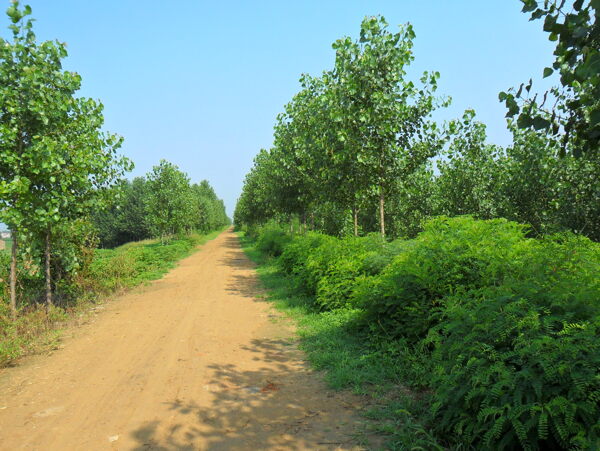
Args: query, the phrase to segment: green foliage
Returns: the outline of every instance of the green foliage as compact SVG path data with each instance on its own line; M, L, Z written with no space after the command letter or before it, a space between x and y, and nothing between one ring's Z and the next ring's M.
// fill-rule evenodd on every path
M600 444L600 344L597 338L600 331L600 308L597 301L600 295L600 248L581 238L561 236L537 243L529 251L524 268L514 280L448 298L443 314L444 321L432 330L428 340L435 346L433 357L436 367L430 386L436 387L434 397L435 427L439 434L478 448L513 449L517 446L527 449L596 449Z
M286 245L292 239L279 225L271 223L264 226L261 230L255 247L261 252L267 255L276 257L281 255Z
M542 130L551 137L562 142L562 153L569 151L576 156L589 152L597 154L600 141L600 62L600 3L596 0L576 0L567 2L563 0L520 0L523 4L523 12L531 14L531 20L544 19L543 30L549 34L549 40L557 42L554 53L555 59L552 68L545 68L542 74L546 77L557 71L560 76L561 89L555 88L545 94L542 101L537 101L538 95L530 97L532 81L516 90L500 93L500 100L505 102L508 109L507 117L519 116L517 122L520 128ZM553 105L544 109L545 104L550 99Z
M441 217L426 223L424 231L413 241L409 243L379 275L362 279L354 295L355 305L361 306L367 312L366 321L373 330L392 337L404 336L415 342L424 337L431 326L437 322L446 296L501 282L504 278L520 269L521 254L529 243L524 238L524 227L504 220L476 221L468 217L447 218Z
M388 352L389 342L385 347L374 344L354 326L361 311L346 309L341 309L319 313L315 312L313 298L299 293L296 282L282 271L281 259L263 258L245 234L242 238L245 252L259 264L258 271L261 280L267 289L267 299L275 304L277 308L292 316L297 322L301 349L306 352L309 362L316 368L324 371L325 380L334 389L350 389L364 396L372 397L373 408L365 414L372 420L368 426L389 437L386 449L398 450L411 449L442 449L431 434L424 421L427 413L427 396L414 396L400 384L410 361L399 358L397 352ZM296 236L292 243L303 240L303 236Z
M165 237L191 230L194 212L194 204L191 197L190 185L188 176L179 170L174 164L162 159L159 165L155 166L148 175L146 204L148 225L153 236Z
M302 89L285 107L284 113L278 116L274 136L274 147L269 150L260 150L246 179L234 216L236 224L260 224L272 219L299 217L305 222L310 216L313 227L318 222L322 231L334 228L333 234L342 235L350 229L358 236L358 214L366 205L377 206L379 213L372 209L372 225L384 232L384 200L393 192L398 179L408 177L440 149L437 125L427 122L433 110L448 104L449 100L434 98L439 72L424 73L420 80L420 86L406 78L407 67L413 59L412 51L414 32L409 24L396 33L390 31L384 17L366 17L361 24L360 38L354 41L348 37L337 40L333 45L336 52L335 67L318 78L303 75L300 80ZM356 220L353 227L347 228L346 216ZM338 215L337 222L325 217L332 212Z
M124 180L113 190L113 203L109 208L97 212L92 219L97 230L99 240L102 247L114 247L132 241L137 241L150 238L151 235L147 219L146 208L147 186L146 179L142 177L136 177L132 181Z
M450 99L434 97L439 73L424 73L419 86L406 78L406 71L413 58L414 31L407 24L394 34L382 17L368 17L363 20L359 39L341 38L333 44L336 55L334 67L318 77L303 75L300 79L301 89L284 108L275 125L273 149L261 150L245 180L234 218L237 225L261 225L273 219L281 223L298 220L312 230L335 236L358 235L386 229L385 235L392 238L414 238L427 220L440 215L471 215L480 219L504 218L531 225L530 235L540 235L568 230L600 241L600 158L595 144L600 136L598 106L598 6L591 0L573 2L574 11L566 12L571 2L522 0L533 20L545 17L544 29L558 40L554 69L560 71L564 90L554 90L541 101L527 99L520 107L516 98L530 94L531 83L514 93L500 95L509 108L509 128L513 134L513 143L504 149L488 142L485 125L475 120L474 110L466 110L462 117L439 126L429 117L436 108L448 105ZM555 97L557 107L544 112L543 104Z
M65 223L81 221L92 211L103 207L107 190L132 166L129 160L116 154L123 139L103 131L102 104L92 99L74 97L81 86L81 77L76 73L63 70L61 61L67 56L66 45L57 41L37 42L33 27L33 20L28 18L32 9L28 6L21 9L18 1L14 1L6 12L11 22L12 41L0 39L0 221L8 225L13 233L14 247L18 252L19 234L33 247L44 245L46 272L46 301L52 304L51 293L54 286L52 278L52 248L57 246L57 235ZM11 306L14 314L16 310L16 290L11 291ZM15 284L17 276L14 271L11 278Z
M393 395L383 409L373 411L399 448L419 443L435 448L442 443L452 448L497 449L596 449L600 443L600 344L597 339L600 328L600 246L588 239L568 233L557 234L540 239L527 238L527 227L507 220L477 220L470 217L441 217L428 221L415 239L384 243L380 237L338 238L312 233L293 237L276 263L287 274L293 276L290 287L301 288L302 306L319 320L313 364L331 369L336 381L354 380L348 367L338 369L333 362L346 351L326 348L339 345L328 338L352 334L368 342L369 350L360 360L368 367L377 360L393 371L389 378L428 392L425 405L402 400L399 408Z
M94 217L94 223L98 232L101 246L110 248L127 242L160 237L165 239L169 236L194 230L205 233L218 229L229 223L222 200L218 199L209 182L205 180L198 184L190 184L187 175L177 169L177 167L163 160L145 177L137 177L132 181L122 180L119 186L112 190L113 200L111 207L107 210L98 212Z

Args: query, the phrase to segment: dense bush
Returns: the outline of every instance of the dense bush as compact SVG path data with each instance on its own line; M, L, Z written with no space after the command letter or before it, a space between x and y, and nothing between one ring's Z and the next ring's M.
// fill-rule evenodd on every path
M378 349L393 349L394 357L411 367L401 371L407 385L426 386L431 392L431 427L446 445L480 449L598 449L600 445L600 283L600 245L574 234L558 234L539 239L527 238L527 227L505 220L477 220L470 217L440 218L425 223L424 230L415 239L385 243L378 237L340 239L314 233L294 237L286 246L279 260L281 268L296 279L299 286L313 298L318 310L332 310L348 307L362 310L362 314L354 315L371 332L370 338Z
M597 316L572 323L548 306L557 300L543 290L522 285L518 287L494 287L452 299L446 311L446 320L436 329L440 336L433 355L437 368L429 386L434 387L435 427L440 436L471 445L478 449L514 449L519 445L526 449L597 449L600 444L600 344L598 337L600 326Z
M399 253L380 275L364 279L354 293L355 304L365 309L368 325L382 332L387 336L407 337L415 341L423 338L429 329L438 320L445 296L500 283L507 277L518 272L522 266L521 257L531 241L524 238L525 230L523 226L503 220L476 221L469 217L446 218L441 217L427 222L424 231L414 240L407 243Z
M300 287L307 293L315 297L316 306L321 310L330 310L348 306L354 290L354 285L360 276L379 272L397 251L398 246L389 245L382 240L380 236L376 235L361 238L355 237L347 237L342 239L315 233L310 233L306 235L297 237L286 247L280 260L282 267L287 273L295 275Z
M496 449L513 449L518 443L525 449L557 449L566 448L597 449L600 445L600 334L600 248L585 238L562 235L535 242L523 259L525 263L517 275L499 286L491 286L447 298L442 322L430 332L429 340L435 344L433 355L437 369L431 383L435 390L436 427L442 435L453 435L464 443Z
M288 274L297 276L301 282L301 286L306 287L308 283L303 280L306 274L306 267L310 253L324 242L330 238L325 235L311 232L304 235L297 236L285 249L281 256L280 261L283 270Z
M286 245L291 239L290 235L285 232L281 227L276 224L268 224L262 228L258 237L257 244L257 249L266 254L272 256L280 256L282 253Z

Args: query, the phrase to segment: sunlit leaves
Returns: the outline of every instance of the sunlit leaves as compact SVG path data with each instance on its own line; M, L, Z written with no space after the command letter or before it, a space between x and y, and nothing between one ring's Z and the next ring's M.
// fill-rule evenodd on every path
M549 35L549 40L557 43L554 53L555 57L553 67L543 69L543 76L548 77L556 71L560 76L561 89L554 89L544 95L543 100L529 96L530 88L524 96L521 88L510 94L501 93L500 100L506 103L509 118L519 114L517 124L522 128L533 128L537 130L545 130L550 137L561 141L563 154L570 150L577 157L587 152L597 153L600 140L600 2L596 0L577 0L570 2L555 0L540 1L532 0L521 0L523 4L523 12L531 14L531 20L544 18L543 28Z

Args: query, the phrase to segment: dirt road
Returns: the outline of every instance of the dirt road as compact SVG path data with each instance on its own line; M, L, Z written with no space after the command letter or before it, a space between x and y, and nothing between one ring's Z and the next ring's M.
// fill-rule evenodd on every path
M18 367L0 372L0 450L282 450L355 449L351 438L358 420L356 401L347 395L327 391L318 374L312 373L295 347L290 324L255 296L260 293L252 264L240 250L237 237L228 230L184 261L162 279L108 304L90 325L75 330L73 337L65 340L63 347L52 355L27 359Z

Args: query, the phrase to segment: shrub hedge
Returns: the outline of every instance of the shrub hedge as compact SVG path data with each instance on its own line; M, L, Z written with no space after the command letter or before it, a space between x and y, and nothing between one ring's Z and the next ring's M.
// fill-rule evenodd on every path
M285 272L295 278L300 289L313 296L316 310L361 309L361 326L374 342L394 340L403 345L396 348L428 355L426 371L422 359L404 359L416 366L405 373L425 375L425 380L406 381L415 385L425 384L432 391L431 428L447 446L484 449L600 449L600 246L588 239L570 234L559 234L540 239L527 238L525 226L505 220L476 220L470 217L440 217L428 222L416 239L385 243L378 236L342 238L310 233L283 240L279 233L268 232L258 240L285 243L278 261Z

